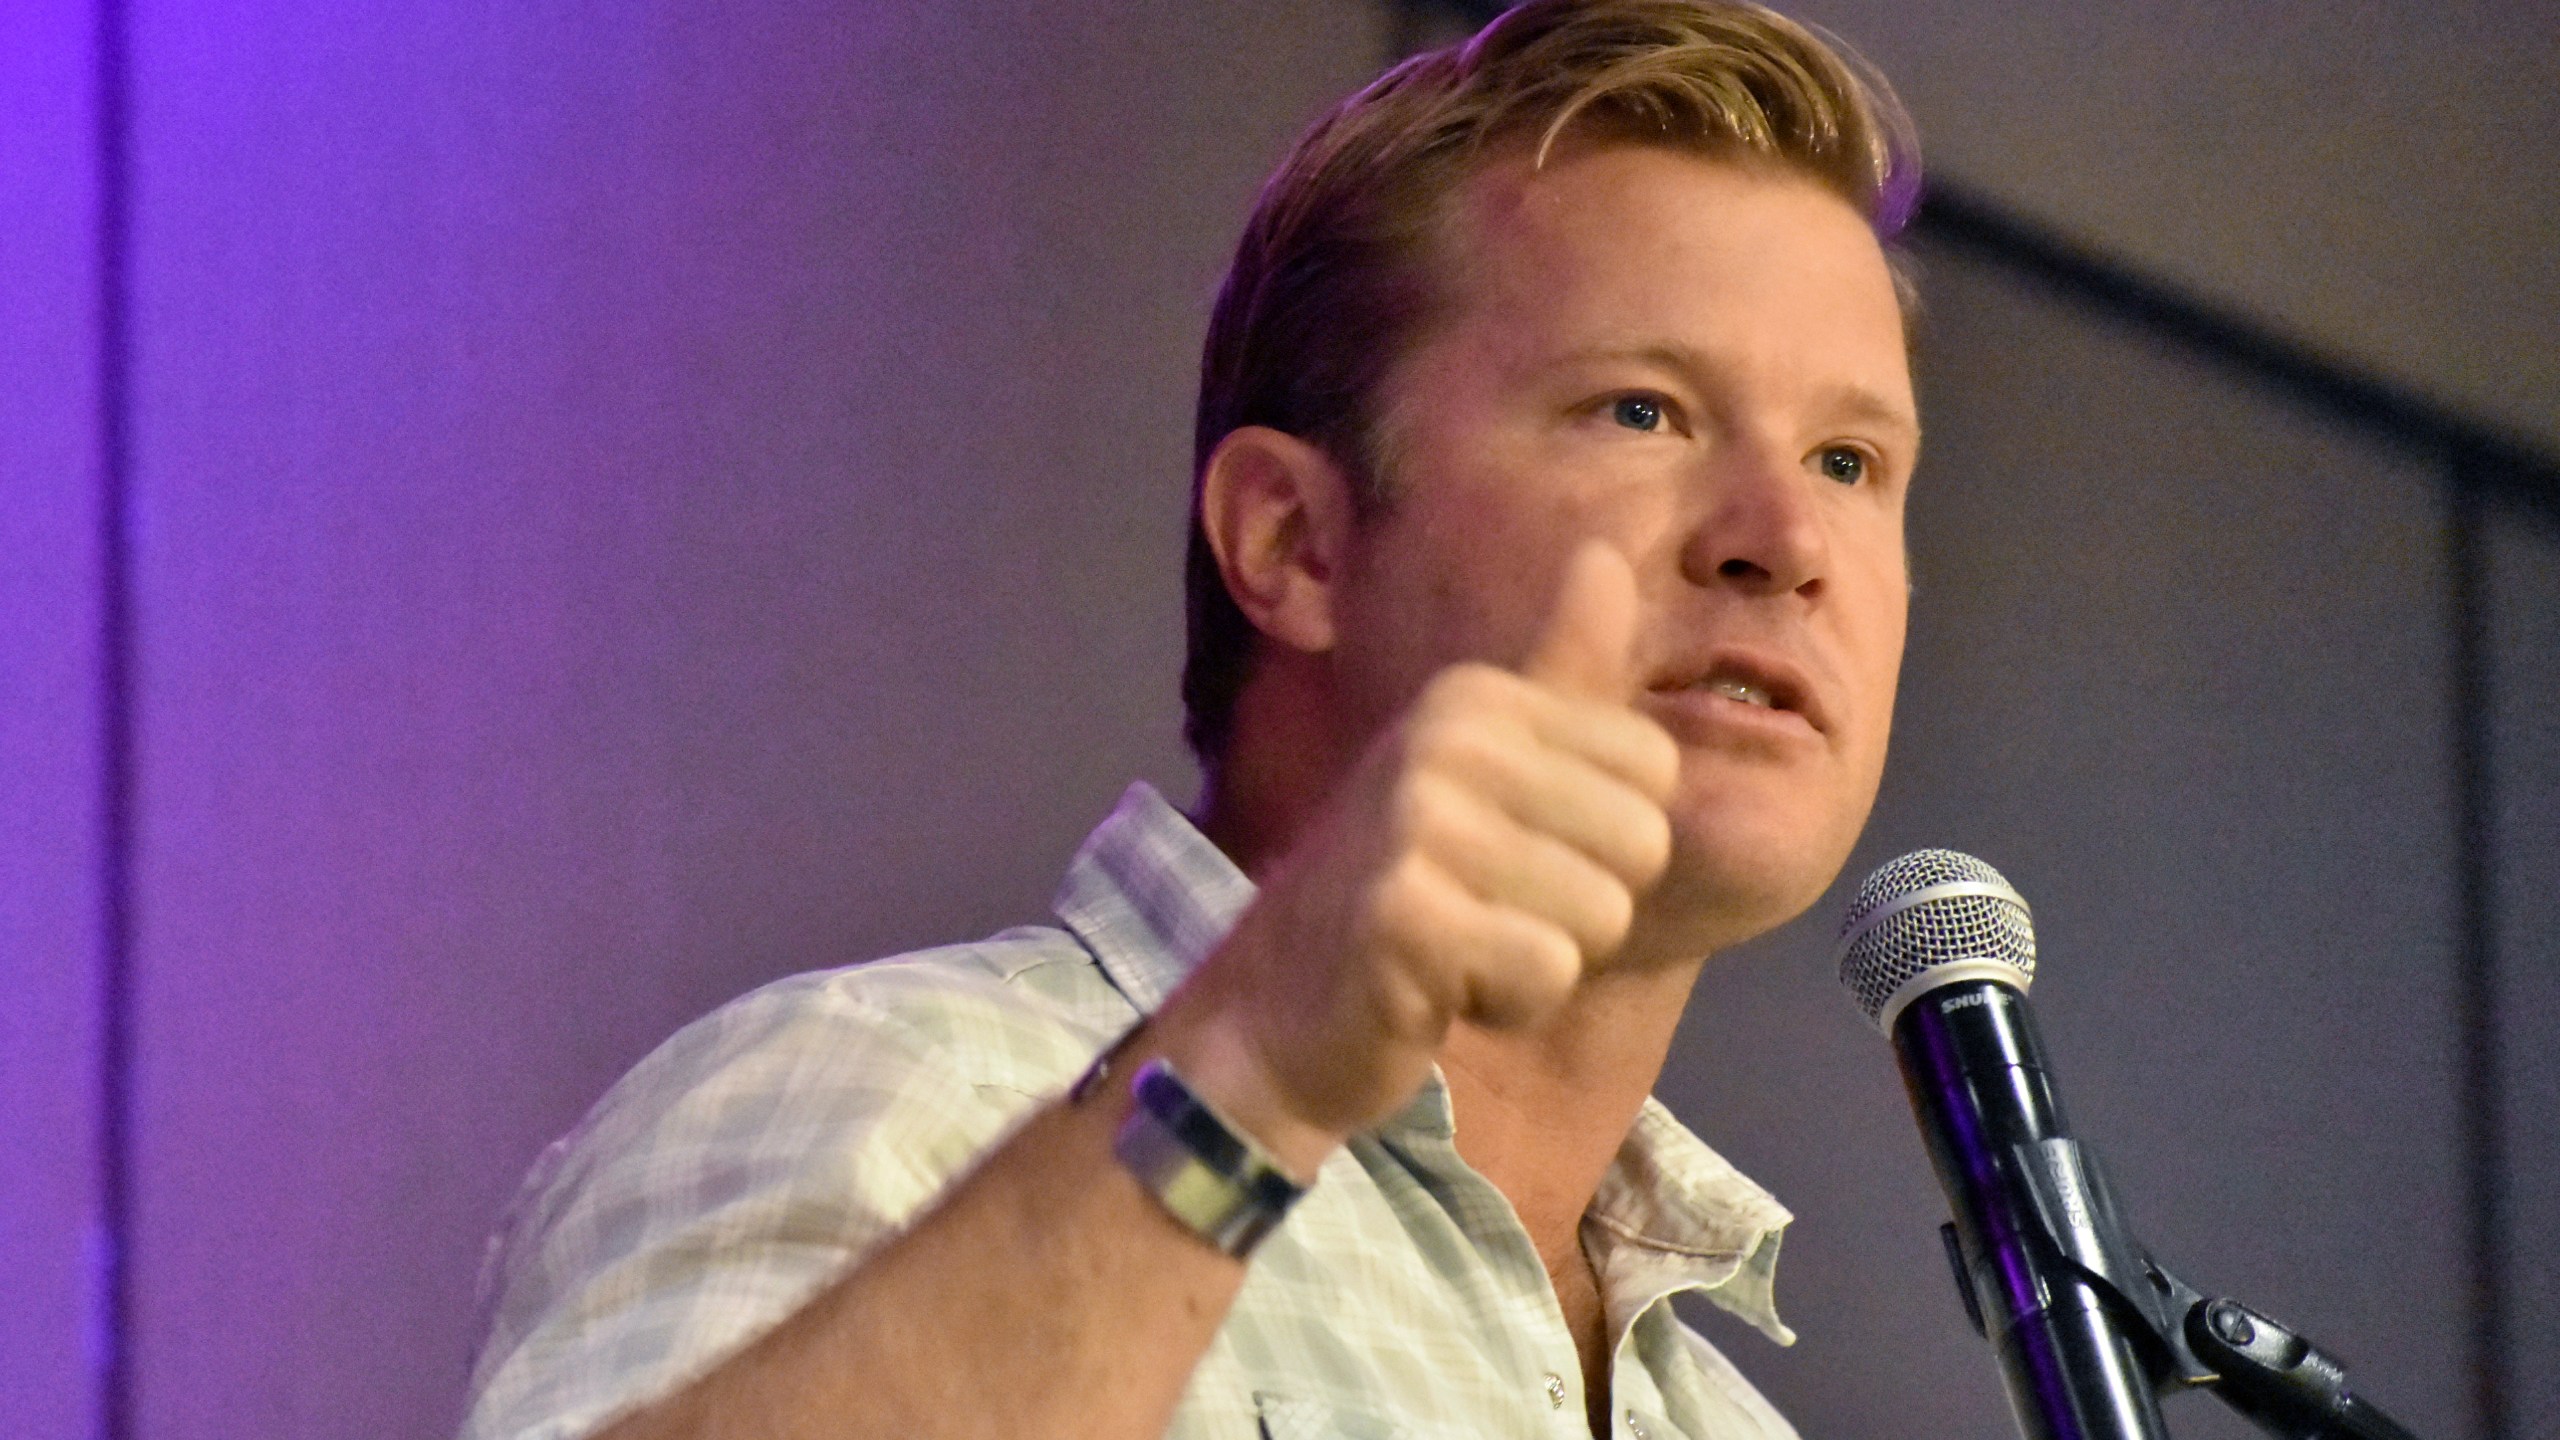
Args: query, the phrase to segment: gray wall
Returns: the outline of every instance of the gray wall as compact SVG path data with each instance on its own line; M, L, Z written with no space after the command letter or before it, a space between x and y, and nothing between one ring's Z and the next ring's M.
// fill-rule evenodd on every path
M2043 953L2037 1007L2079 1130L2107 1160L2143 1237L2183 1278L2289 1318L2351 1362L2365 1390L2424 1435L2469 1434L2463 1230L2446 519L2430 472L1973 267L1929 255L1928 456L1914 499L1915 621L1895 756L1876 818L1841 890L1870 864L1927 843L1990 857L2035 904ZM1995 1434L2002 1424L1988 1359L1960 1320L1932 1231L1944 1215L1880 1038L1854 1024L1822 960L1839 893L1801 924L1721 963L1693 1016L1669 1090L1802 1211L1782 1288L1807 1338L1764 1370L1795 1412L1827 1417L1817 1434ZM2546 1296L2513 1312L2541 1409L2512 1433L2547 1432L2555 1313ZM2512 646L2507 715L2544 715L2560 697ZM2515 891L2548 893L2560 851L2517 835ZM2171 1411L2179 1435L2254 1434L2193 1397ZM2512 592L2502 623L2516 632L2560 620L2544 594ZM2554 1032L2548 1001L2509 1014L2521 1057ZM2549 1165L2536 1098L2516 1096L2518 1151ZM2514 975L2538 974L2550 944L2518 915ZM2546 536L2508 534L2519 570L2560 560ZM2548 1253L2523 1243L2521 1274L2549 1276Z
M1935 162L2094 242L2552 445L2560 441L2560 270L2547 262L2560 222L2560 171L2548 159L2560 122L2560 9L2538 0L2454 0L2433 5L2354 0L2038 5L2006 0L1813 0L1800 12L1850 36L1894 77L1921 118Z
M1252 189L1299 123L1378 66L1390 26L1371 3L557 8L272 4L129 6L131 544L133 1313L136 1436L435 1436L454 1420L479 1241L534 1149L679 1022L762 979L1035 916L1067 849L1133 774L1188 792L1172 703L1188 396L1204 302ZM1933 259L1914 643L1893 775L1862 863L1923 842L1974 847L2028 889L2052 957L2040 1000L2075 1108L2166 1255L2330 1339L2422 1434L2465 1434L2453 1117L2443 525L2425 472L1948 256ZM1951 169L2236 301L2549 435L2549 203L2550 98L2454 42L2496 19L2532 63L2549 22L2476 10L2400 44L2399 89L2310 84L2380 72L2370 16L2208 6L2169 30L1959 6L1921 18L1842 2L1830 18L1894 66ZM0 15L0 738L0 1286L0 1383L16 1435L89 1435L86 1265L95 1207L103 838L99 379L96 0L51 0ZM2001 1434L1992 1375L1945 1293L1927 1178L1889 1068L1824 974L1831 905L1714 971L1664 1091L1799 1210L1781 1295L1804 1345L1731 1344L1815 1435ZM2560 1136L2548 1115L2560 845L2560 553L2540 527L2506 523L2495 541L2518 1284L2528 1435L2560 1428ZM2358 129L2335 95L2389 114L2457 110L2518 139L2447 156L2425 127ZM2327 228L2253 246L2252 204ZM2325 210L2259 173L2311 157Z

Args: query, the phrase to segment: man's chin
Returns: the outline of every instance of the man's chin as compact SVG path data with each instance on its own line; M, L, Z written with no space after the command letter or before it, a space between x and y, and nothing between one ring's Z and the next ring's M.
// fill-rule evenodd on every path
M1847 858L1854 833L1844 843L1827 837L1720 835L1705 840L1685 834L1678 835L1670 867L1641 904L1624 952L1631 961L1700 957L1756 938L1802 915L1828 888Z

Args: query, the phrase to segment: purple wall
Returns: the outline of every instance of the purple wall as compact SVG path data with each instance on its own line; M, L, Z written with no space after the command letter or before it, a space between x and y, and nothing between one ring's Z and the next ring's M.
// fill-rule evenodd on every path
M1234 5L1021 21L1014 6L454 7L146 6L136 15L139 504L146 818L140 877L138 1415L146 1436L431 1434L454 1423L480 1243L524 1166L623 1068L684 1020L767 977L1037 916L1062 856L1135 772L1187 789L1172 707L1189 384L1207 293L1257 173L1318 101L1362 79L1380 51L1365 11ZM1188 66L1238 31L1257 38L1250 62Z
M89 5L65 1L0 8L0 645L0 1021L0 1297L0 1394L11 1432L43 1440L86 1435L89 1423L87 1249L94 1214L100 877L98 645L100 582L98 538L96 128Z
M1071 844L1133 774L1188 794L1173 697L1190 386L1206 298L1254 185L1301 123L1384 55L1383 7L1351 0L1114 6L433 7L131 5L137 781L134 1347L137 1440L441 1436L454 1424L480 1243L524 1165L620 1071L684 1020L765 978L1036 917ZM2053 954L2044 1007L2076 1109L2166 1252L2333 1340L2424 1434L2463 1434L2451 1113L2442 537L2426 476L1943 258L1932 273L1931 454L1916 506L1921 589L1896 767L1863 861L1921 842L1973 845L2029 889ZM0 1384L12 1435L88 1437L81 1246L95 1194L99 825L94 0L0 15L1 192L0 381L0 965ZM1733 1345L1814 1435L2001 1433L1991 1369L1956 1318L1930 1232L1940 1214L1880 1043L1856 1025L1823 968L1830 908L1715 970L1664 1090L1798 1209L1783 1297L1804 1346ZM2560 1402L2560 1138L2549 1118L2560 765L2560 557L2521 526L2500 539L2519 1246L2531 1434Z

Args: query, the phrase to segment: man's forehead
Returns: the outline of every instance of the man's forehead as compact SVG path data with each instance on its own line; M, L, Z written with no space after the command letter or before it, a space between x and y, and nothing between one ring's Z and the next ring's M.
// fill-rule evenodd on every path
M1900 301L1881 245L1857 210L1813 179L1775 165L1742 163L1655 146L1621 145L1557 158L1535 168L1518 156L1495 159L1463 182L1438 220L1430 259L1441 300L1503 298L1530 303L1555 299L1576 288L1605 287L1637 301L1648 286L1713 291L1727 274L1759 273L1779 261L1790 267L1824 266L1830 287Z
M1440 213L1443 235L1462 244L1480 244L1547 233L1586 210L1596 189L1605 189L1621 202L1641 205L1646 198L1705 183L1727 189L1774 187L1803 193L1833 223L1844 222L1873 237L1863 216L1819 178L1793 166L1748 152L1613 138L1562 141L1542 155L1523 144L1496 145L1458 179Z
M1657 146L1625 146L1555 158L1538 168L1523 153L1489 162L1453 198L1434 249L1442 324L1478 331L1477 344L1538 351L1539 364L1600 355L1702 372L1740 357L1718 353L1735 345L1782 346L1808 362L1829 357L1853 367L1840 401L1851 408L1909 416L1909 378L1900 293L1880 245L1858 212L1816 181L1768 163L1749 164Z

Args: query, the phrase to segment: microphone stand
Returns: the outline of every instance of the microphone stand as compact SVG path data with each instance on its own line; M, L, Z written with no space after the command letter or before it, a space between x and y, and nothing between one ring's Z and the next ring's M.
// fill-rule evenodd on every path
M2188 1308L2181 1335L2193 1353L2218 1371L2216 1395L2269 1433L2295 1440L2415 1440L2414 1436L2376 1406L2349 1391L2344 1366L2297 1333L2233 1300L2197 1297Z
M2350 1389L2343 1366L2296 1331L2232 1299L2207 1296L2170 1274L2144 1249L2131 1243L2110 1189L2091 1155L2076 1140L2054 1139L2014 1146L2007 1158L2033 1201L2029 1238L2046 1263L2091 1285L2129 1333L2155 1392L2205 1388L2278 1440L2416 1440L2414 1434ZM1941 1234L1972 1329L1987 1337L1982 1309L1954 1224L1941 1225Z

